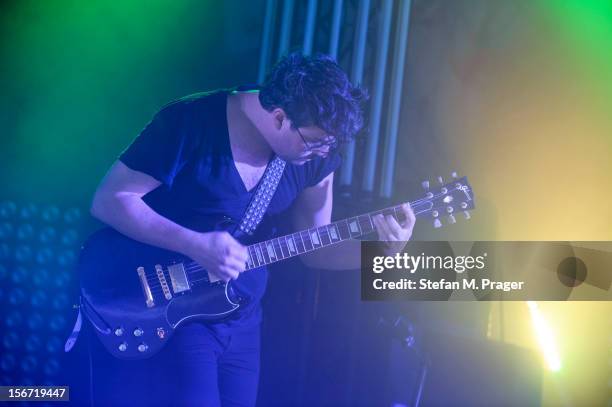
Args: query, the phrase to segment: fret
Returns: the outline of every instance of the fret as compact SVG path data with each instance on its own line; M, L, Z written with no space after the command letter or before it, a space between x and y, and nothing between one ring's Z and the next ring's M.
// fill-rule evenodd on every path
M365 234L373 231L374 229L371 221L369 215L362 215L358 217L358 222L362 234ZM363 218L367 219L367 224L362 224L362 220L364 220Z
M314 248L309 236L308 231L304 231L299 233L300 236L304 245L305 251L312 251ZM308 238L306 241L304 238L304 232Z
M347 220L349 228L351 235L357 235L357 236L361 235L361 231L358 220L357 218L352 218L348 220Z
M312 229L308 229L309 234L311 238L311 240L313 247L316 247L321 245L320 237L318 234L318 233L317 229L314 229L314 232Z
M260 266L264 264L265 264L265 259L264 259L260 249L257 244L256 246L255 244L254 249L259 265Z
M351 237L350 231L347 220L344 220L335 224L338 226L339 233L341 240L344 240L352 238Z
M247 268L255 268L255 264L253 260L252 255L251 246L247 247L248 254L247 263Z
M276 259L277 257L275 252L273 242L272 244L270 240L266 242L266 248L268 252L268 256L269 256L271 261L277 260Z
M302 237L300 233L296 233L291 236L296 236L300 239L295 240L296 244L296 248L298 249L298 253L303 253L307 251ZM300 244L302 248L300 252Z
M273 241L274 247L276 251L277 249L277 257L280 261L281 260L285 258L285 256L282 250L282 245L280 240L278 239L280 238L274 238Z
M269 257L267 250L267 248L264 242L262 242L258 244L258 246L260 249L262 256L264 259L264 264L268 264L271 263L271 259Z
M276 239L278 242L282 258L285 258L290 256L288 249L286 245L286 242L284 242L285 244L284 250L283 251L283 246L284 237L280 237ZM287 253L287 255L284 254ZM281 240L282 238L283 240Z
M319 228L318 227L319 235L321 238L322 245L325 246L329 245L331 243L331 239L329 235L329 231L328 231L326 226L323 226ZM323 233L320 232L323 231Z
M331 241L334 241L339 240L339 236L337 231L337 227L335 224L331 224L327 226Z
M293 236L291 234L289 237L285 237L286 242L289 250L290 255L298 254L297 253L297 249L295 245Z

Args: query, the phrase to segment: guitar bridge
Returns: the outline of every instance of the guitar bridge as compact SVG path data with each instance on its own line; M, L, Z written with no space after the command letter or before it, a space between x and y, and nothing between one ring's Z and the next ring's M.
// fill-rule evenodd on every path
M151 290L148 283L145 272L144 267L139 267L138 266L137 271L141 284L145 298L146 305L149 309L155 306Z

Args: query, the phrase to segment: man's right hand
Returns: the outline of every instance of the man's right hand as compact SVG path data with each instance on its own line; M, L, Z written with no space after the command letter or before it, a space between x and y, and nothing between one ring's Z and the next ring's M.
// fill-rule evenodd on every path
M188 249L185 254L202 266L209 272L225 282L237 279L241 272L245 270L248 254L247 248L236 240L227 231L219 232L197 233L191 241Z

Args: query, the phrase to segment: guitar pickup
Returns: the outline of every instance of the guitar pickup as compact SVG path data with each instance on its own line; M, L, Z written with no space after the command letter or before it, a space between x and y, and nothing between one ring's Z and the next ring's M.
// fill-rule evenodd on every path
M189 282L188 281L183 264L184 263L178 263L167 267L170 277L172 287L174 294L177 294L186 291L190 290Z

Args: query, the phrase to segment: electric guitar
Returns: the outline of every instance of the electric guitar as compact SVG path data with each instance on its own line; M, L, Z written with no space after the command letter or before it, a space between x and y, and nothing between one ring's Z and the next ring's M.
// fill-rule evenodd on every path
M294 233L247 245L249 255L245 272L236 281L225 283L185 256L135 241L110 228L103 229L90 236L81 249L78 265L81 283L81 308L92 324L98 337L109 352L119 359L142 359L152 356L161 350L177 328L191 320L221 320L245 305L237 288L244 275L258 268L350 239L354 239L375 231L371 217L379 214L392 215L400 222L405 220L400 205L341 220L325 226L307 229ZM457 178L454 173L454 181L432 189L424 182L427 192L423 197L410 203L416 216L431 219L436 227L442 227L441 218L447 218L450 223L455 223L455 214L460 211L469 219L469 211L475 207L472 190L466 178ZM232 223L226 221L214 226L216 230L228 230ZM234 236L245 244L245 238Z

